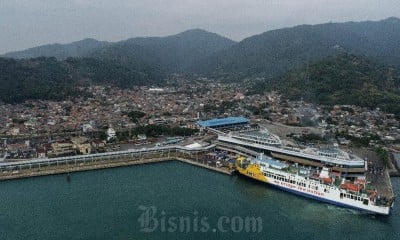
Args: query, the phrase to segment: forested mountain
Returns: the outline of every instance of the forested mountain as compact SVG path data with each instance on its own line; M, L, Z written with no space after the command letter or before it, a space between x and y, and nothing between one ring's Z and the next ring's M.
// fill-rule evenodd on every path
M255 75L261 75L267 77L271 77L279 75L302 66L307 63L317 61L329 56L345 52L353 54L363 55L380 60L391 64L400 65L400 19L396 18L389 18L384 20L375 22L371 21L363 22L330 23L315 25L304 25L270 31L254 36L248 38L234 45L230 48L219 52L200 64L192 68L196 71L211 74L240 74L244 76Z
M88 57L106 60L118 61L122 62L126 65L134 66L135 68L150 67L160 68L168 72L179 72L185 70L202 59L206 59L216 52L230 47L236 42L220 36L200 29L193 29L178 34L165 37L148 37L132 38L127 40L114 43L100 42L93 39L87 39L69 44L58 44L46 45L18 52L13 52L3 55L4 57L17 58L32 58L44 56L49 57L55 57L58 59L65 59L68 57Z
M114 43L101 42L91 39L63 45L57 44L38 47L19 52L9 53L3 56L18 58L26 58L44 56L53 56L59 59L64 59L68 57L90 57L115 61L120 61L135 68L150 67L161 69L166 72L185 72L218 76L218 74L228 74L232 76L255 76L274 77L302 66L307 63L317 61L329 56L346 52L351 54L362 55L390 64L400 66L400 19L392 17L381 21L348 22L342 23L329 23L314 25L302 25L294 27L274 30L250 37L238 43L213 33L198 29L190 30L178 34L165 37L150 37L134 38Z
M60 60L65 59L69 57L78 57L85 56L95 50L106 46L110 44L110 43L102 41L96 41L98 40L88 38L83 40L67 44L52 44L31 48L25 50L12 52L2 55L2 57L20 59L34 58L41 57L54 57Z
M94 52L89 56L104 59L120 60L133 63L137 66L143 64L151 66L156 66L168 72L181 72L195 64L201 59L206 59L218 51L231 47L235 42L226 38L222 37L217 34L198 29L186 31L176 35L165 37L135 38L129 39L125 41L119 42Z
M381 21L330 23L315 25L306 25L270 31L248 38L238 43L213 33L198 29L186 31L172 36L158 37L134 38L115 43L100 42L90 39L64 45L49 45L6 55L19 58L42 55L55 57L64 60L58 61L54 58L41 58L18 60L0 59L0 100L11 102L18 102L31 98L57 99L69 93L75 94L77 87L87 84L109 84L122 87L129 87L135 85L160 84L169 73L194 73L237 80L257 76L263 77L266 82L260 84L260 90L274 88L282 91L288 89L285 93L292 98L301 98L327 104L355 104L365 106L379 106L398 111L398 78L397 71L400 65L400 18L389 18ZM54 94L61 89L65 89L65 94ZM304 84L305 79L309 80Z
M333 105L338 104L346 104L362 106L373 108L379 107L386 111L395 113L400 115L400 76L399 72L392 68L370 60L366 58L353 55L341 54L341 55L330 57L286 74L268 81L260 82L253 86L252 92L257 92L274 90L278 91L286 97L296 100L305 99L303 100L321 104Z

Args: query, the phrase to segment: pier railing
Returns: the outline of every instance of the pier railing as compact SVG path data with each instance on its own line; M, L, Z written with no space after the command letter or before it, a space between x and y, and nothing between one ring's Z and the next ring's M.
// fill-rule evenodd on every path
M201 161L205 154L215 149L215 145L207 145L209 146L194 148L188 148L180 146L172 146L148 148L136 149L132 149L121 151L92 154L53 158L31 159L22 161L8 162L0 162L0 180L38 176L45 175L78 171L84 171L88 170L132 165L159 162L164 161L177 160L212 169L218 169L218 171L230 174L232 172L226 170L211 166L204 161Z

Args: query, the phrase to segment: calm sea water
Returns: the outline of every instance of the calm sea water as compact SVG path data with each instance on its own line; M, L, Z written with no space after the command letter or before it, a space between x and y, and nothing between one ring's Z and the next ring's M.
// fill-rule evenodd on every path
M227 176L178 162L155 164L94 171L72 174L70 183L64 175L50 176L12 181L0 182L0 239L38 239L42 240L99 239L274 239L400 239L400 203L395 206L390 216L372 216L298 197L239 176ZM257 232L247 231L243 227L247 217L257 217L262 220L262 229L256 228ZM143 232L146 208L151 217L146 220L159 222L157 228L147 226L149 233ZM189 228L179 229L180 217L190 221ZM392 178L396 194L400 192L400 178ZM208 228L199 229L205 225L200 224L201 220L207 221ZM216 227L222 217L223 228ZM168 220L172 221L178 228L168 224Z

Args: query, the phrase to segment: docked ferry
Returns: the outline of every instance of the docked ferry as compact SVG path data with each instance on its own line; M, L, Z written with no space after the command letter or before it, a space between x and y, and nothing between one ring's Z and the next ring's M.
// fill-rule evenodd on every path
M340 206L359 210L370 213L377 214L388 215L395 199L382 196L378 193L377 189L367 183L365 176L361 175L357 177L346 178L342 176L340 172L333 171L331 168L325 167L320 169L309 166L300 166L296 163L290 164L261 154L257 157L251 158L238 157L235 164L239 173L256 180L270 184L275 187L292 193L324 202Z

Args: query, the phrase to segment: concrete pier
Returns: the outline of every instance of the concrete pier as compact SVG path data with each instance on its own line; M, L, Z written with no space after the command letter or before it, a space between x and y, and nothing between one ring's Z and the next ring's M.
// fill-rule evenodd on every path
M4 162L0 163L0 180L25 178L48 175L59 174L81 171L118 167L169 161L178 161L201 167L224 174L232 175L234 171L225 167L215 167L210 165L203 158L205 154L215 149L215 144L210 146L193 149L189 149L179 146L159 147L136 150L130 150L95 154L66 157L43 159L33 159L25 161L11 162Z

